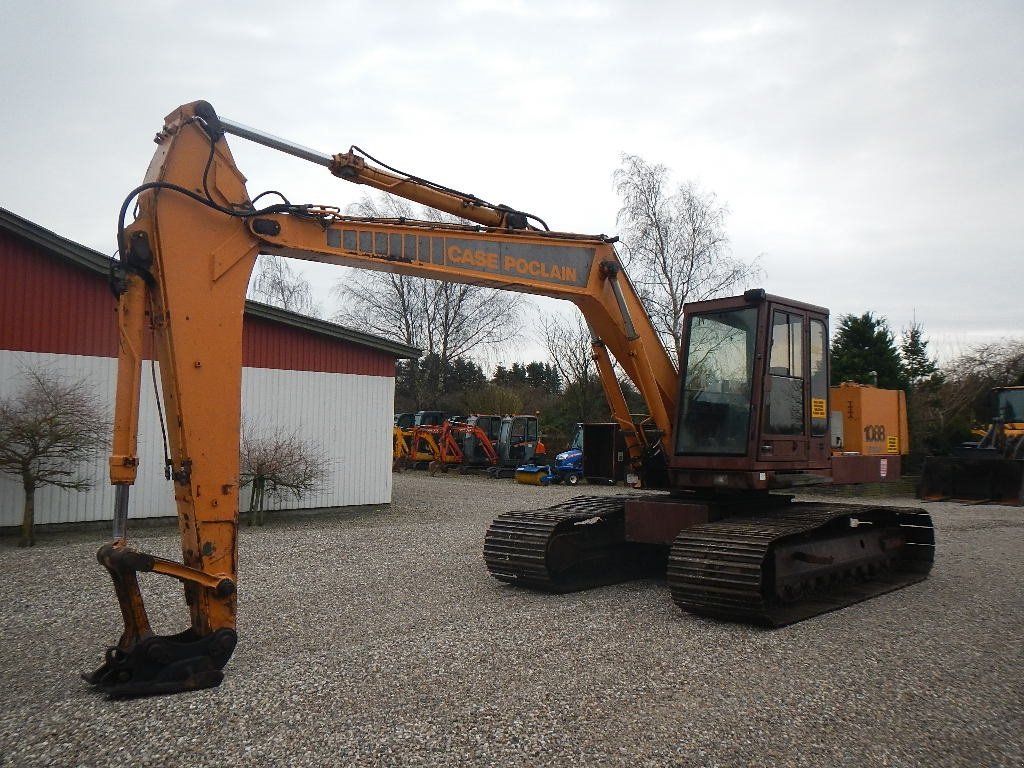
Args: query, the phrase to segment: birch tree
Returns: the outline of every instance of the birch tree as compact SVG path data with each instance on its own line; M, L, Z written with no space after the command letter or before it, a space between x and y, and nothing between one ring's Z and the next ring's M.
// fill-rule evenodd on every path
M287 259L278 256L262 255L257 260L255 276L249 293L251 298L290 311L319 318L321 312L319 305L314 301L310 283L288 263Z
M593 421L606 416L608 408L593 356L590 332L580 313L574 313L573 320L560 319L554 315L547 315L539 324L541 338L552 364L563 384L563 398L576 421Z
M660 164L652 165L636 155L623 154L622 164L613 176L621 204L618 216L624 263L636 290L643 301L666 348L678 356L681 343L683 303L717 297L740 291L760 274L759 257L747 263L732 256L725 226L729 211L711 192L704 192L691 180L672 189L668 169Z

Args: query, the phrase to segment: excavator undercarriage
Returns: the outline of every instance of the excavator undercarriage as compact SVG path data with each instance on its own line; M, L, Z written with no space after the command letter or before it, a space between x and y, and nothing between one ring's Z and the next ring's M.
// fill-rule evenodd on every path
M685 611L717 618L776 627L807 619L925 579L934 561L934 533L930 516L919 509L822 503L795 503L766 515L755 515L699 525L681 532L672 545L667 574L674 602Z
M793 502L786 496L760 497L726 505L732 513L745 507L745 516L731 516L722 504L711 501L704 505L710 521L686 527L669 546L627 540L626 520L631 505L643 504L643 496L581 497L547 509L504 513L486 531L484 558L492 576L507 583L554 592L576 591L643 577L665 575L675 603L684 611L726 620L777 627L815 616L921 581L928 575L934 561L934 530L928 513L912 508L824 503ZM682 501L692 515L694 500ZM657 496L656 504L672 503L664 496Z

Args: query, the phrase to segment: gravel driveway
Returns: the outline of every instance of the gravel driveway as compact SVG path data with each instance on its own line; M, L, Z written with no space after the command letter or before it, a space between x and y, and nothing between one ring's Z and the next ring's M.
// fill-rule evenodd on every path
M762 630L686 616L674 608L664 583L652 579L568 595L546 595L509 587L488 576L482 558L483 533L492 517L506 510L544 506L583 493L613 493L615 489L534 487L476 477L397 474L392 506L271 515L266 527L241 529L238 645L220 688L170 697L108 702L78 679L78 671L94 668L122 629L112 587L93 555L109 534L104 530L42 531L36 548L21 551L11 538L0 540L0 663L7 676L0 697L0 766L545 766L1019 766L1024 764L1024 508L930 503L938 534L937 564L927 582L780 630ZM185 627L182 591L172 580L145 575L141 579L155 629L168 634ZM179 557L176 527L133 528L133 545L158 554Z

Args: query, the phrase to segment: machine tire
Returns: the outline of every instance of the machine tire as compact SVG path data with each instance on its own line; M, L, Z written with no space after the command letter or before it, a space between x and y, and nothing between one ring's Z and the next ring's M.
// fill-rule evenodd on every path
M568 484L573 485L578 485L580 478L576 473L568 473L565 479Z

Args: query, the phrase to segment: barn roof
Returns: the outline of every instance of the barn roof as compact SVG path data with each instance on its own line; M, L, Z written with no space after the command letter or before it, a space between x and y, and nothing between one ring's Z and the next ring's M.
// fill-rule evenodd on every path
M246 315L293 327L302 331L325 336L385 352L402 359L414 359L420 356L421 350L374 335L263 303L246 300ZM109 274L111 258L99 252L59 235L0 206L0 230L5 230L69 262L105 277Z

